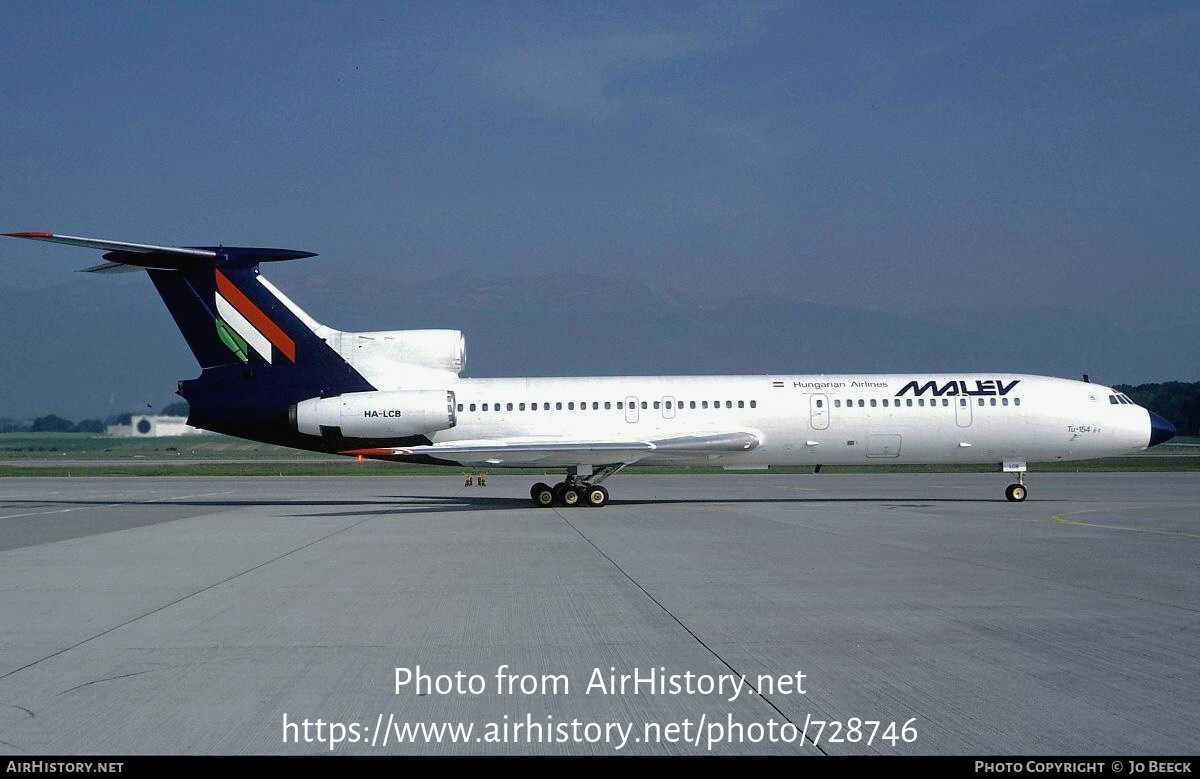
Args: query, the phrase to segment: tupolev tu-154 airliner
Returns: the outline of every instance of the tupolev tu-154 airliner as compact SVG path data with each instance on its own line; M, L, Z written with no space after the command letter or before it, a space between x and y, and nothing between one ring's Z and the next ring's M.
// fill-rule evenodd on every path
M1138 452L1174 437L1174 425L1111 388L1083 381L1011 373L847 375L642 376L465 379L465 340L457 330L340 331L319 323L260 274L259 264L316 256L299 250L218 246L168 247L31 232L4 235L105 250L104 263L85 269L96 274L146 270L202 368L199 377L179 382L178 393L190 403L190 425L242 438L301 449L383 460L474 468L562 468L566 477L555 485L536 483L530 493L536 506L604 506L610 497L601 482L628 465L720 466L728 469L865 464L994 464L1000 472L1017 474L1004 493L1009 501L1025 501L1027 463L1083 460Z

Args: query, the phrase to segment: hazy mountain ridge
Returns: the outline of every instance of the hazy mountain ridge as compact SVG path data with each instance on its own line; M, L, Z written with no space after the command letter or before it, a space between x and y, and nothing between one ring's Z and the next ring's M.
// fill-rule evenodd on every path
M1113 324L1098 312L1060 310L983 312L942 309L927 318L788 299L787 295L694 299L634 280L562 271L535 278L515 278L492 274L453 275L408 284L369 275L310 274L278 281L283 290L321 322L346 330L453 328L466 332L470 376L725 373L777 373L1007 371L1077 376L1084 372L1105 383L1196 379L1200 367L1189 347L1200 326L1186 325L1138 330ZM0 416L27 417L53 413L75 419L171 403L176 380L195 376L199 370L148 280L132 276L129 282L90 278L35 292L0 289L0 322L4 327Z

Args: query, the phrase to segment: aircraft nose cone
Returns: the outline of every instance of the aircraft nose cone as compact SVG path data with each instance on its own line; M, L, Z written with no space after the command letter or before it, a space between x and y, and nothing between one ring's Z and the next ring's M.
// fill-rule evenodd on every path
M1176 436L1176 428L1172 423L1154 412L1149 412L1151 430L1149 442L1148 446L1151 447L1169 440Z

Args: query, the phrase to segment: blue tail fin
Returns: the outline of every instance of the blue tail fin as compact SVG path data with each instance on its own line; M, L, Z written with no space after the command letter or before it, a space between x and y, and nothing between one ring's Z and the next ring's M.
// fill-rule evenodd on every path
M284 423L289 408L303 399L375 389L370 383L317 335L301 312L279 298L262 280L256 263L243 262L187 271L149 270L149 275L203 369L199 378L180 383L179 394L189 401L193 425L247 437L247 426L267 421ZM270 437L277 441L277 428Z
M189 423L199 427L253 439L313 449L312 442L291 441L298 435L288 420L289 409L303 399L376 389L318 335L316 322L264 281L259 272L259 263L312 257L313 253L282 249L231 247L165 247L41 233L8 233L16 237L110 250L103 256L107 263L86 270L103 273L133 269L146 270L203 370L198 378L180 382L178 393L190 403Z

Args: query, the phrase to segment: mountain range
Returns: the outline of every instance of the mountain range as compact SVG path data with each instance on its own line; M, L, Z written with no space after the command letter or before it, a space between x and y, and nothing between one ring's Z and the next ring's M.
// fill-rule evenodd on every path
M1200 319L1180 324L1119 325L1101 311L1026 309L1000 299L991 310L955 308L952 300L936 311L893 311L804 299L805 289L785 287L770 295L696 298L675 293L669 285L571 271L526 279L484 274L452 275L411 283L369 275L310 272L273 280L316 319L344 330L448 328L463 330L467 339L467 376L560 375L1005 371L1077 377L1086 372L1103 384L1195 379L1200 375L1194 343ZM118 279L76 278L72 284L35 291L0 288L0 322L7 337L0 341L0 417L25 418L52 413L76 419L164 406L174 400L175 381L196 375L199 369L147 279L132 275Z

